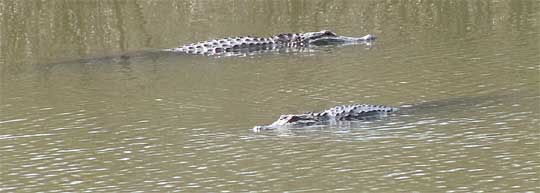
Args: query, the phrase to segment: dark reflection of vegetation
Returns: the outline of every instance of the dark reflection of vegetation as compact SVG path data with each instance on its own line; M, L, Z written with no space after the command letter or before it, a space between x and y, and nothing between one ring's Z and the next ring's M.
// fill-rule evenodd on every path
M495 2L485 0L471 1L364 1L360 3L352 0L336 1L317 0L245 1L129 1L125 0L103 1L25 1L0 1L0 29L0 46L1 62L10 64L33 63L46 63L61 59L82 57L90 55L104 55L112 53L174 46L181 42L235 34L246 34L265 35L286 31L306 31L326 28L338 30L346 28L366 32L405 37L424 36L446 38L466 37L489 33L503 33L511 36L519 36L521 32L538 29L538 20L530 15L540 12L538 2L533 0L514 0Z

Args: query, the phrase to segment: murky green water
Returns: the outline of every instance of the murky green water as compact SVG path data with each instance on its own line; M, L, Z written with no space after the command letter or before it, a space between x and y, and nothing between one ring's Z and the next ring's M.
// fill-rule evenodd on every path
M537 1L261 1L5 1L0 1L0 192L75 191L129 192L134 191L235 192L258 191L318 192L327 191L360 192L472 192L540 192L540 7ZM206 57L151 54L154 50L213 38L242 35L268 36L275 33L315 31L329 29L347 36L374 34L380 37L373 46L348 46L311 53L266 54L244 57ZM372 103L410 107L387 119L357 124L352 127L287 130L252 133L251 127L271 123L281 114L321 110L337 104ZM131 57L117 57L123 53L138 53Z

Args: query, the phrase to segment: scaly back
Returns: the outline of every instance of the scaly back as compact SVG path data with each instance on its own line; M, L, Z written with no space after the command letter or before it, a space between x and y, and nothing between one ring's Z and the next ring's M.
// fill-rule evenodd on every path
M336 37L335 33L325 30L317 32L297 33L285 33L276 35L269 37L254 37L250 36L232 37L210 40L191 44L187 44L177 48L165 49L163 51L201 55L216 55L242 51L247 52L254 52L264 50L273 50L283 48L304 48L308 46L309 42L317 38L330 37Z

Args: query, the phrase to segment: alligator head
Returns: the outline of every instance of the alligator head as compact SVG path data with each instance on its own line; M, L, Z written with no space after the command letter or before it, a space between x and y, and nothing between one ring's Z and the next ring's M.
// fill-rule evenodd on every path
M377 38L374 36L369 34L365 36L361 37L355 37L339 36L336 34L332 32L327 30L322 30L324 31L314 32L310 32L302 34L303 37L304 35L305 42L306 44L318 46L329 45L336 45L347 44L362 43L374 41Z
M281 115L278 120L273 123L269 125L254 126L253 130L256 131L269 130L273 129L282 128L289 128L302 127L314 125L319 123L321 118L321 117L315 114L311 113L307 113L303 114L299 114Z

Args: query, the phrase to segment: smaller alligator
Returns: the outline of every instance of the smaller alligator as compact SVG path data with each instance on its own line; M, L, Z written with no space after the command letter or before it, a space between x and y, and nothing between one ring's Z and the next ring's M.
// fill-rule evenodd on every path
M390 107L381 105L363 104L355 104L351 105L338 106L319 112L309 112L298 114L281 115L279 119L270 125L260 126L255 126L253 129L254 132L283 128L294 128L321 125L335 125L341 122L347 121L366 120L373 118L383 117L388 115L390 113L398 111L398 108Z
M377 38L372 35L368 35L361 37L353 37L339 36L332 32L327 30L323 30L318 32L296 33L284 33L268 37L254 37L248 36L223 38L210 40L191 44L188 44L175 48L164 49L161 51L196 55L227 55L229 56L240 55L244 53L253 53L271 50L300 51L309 51L310 46L312 47L328 45L340 45L368 43L373 41Z

